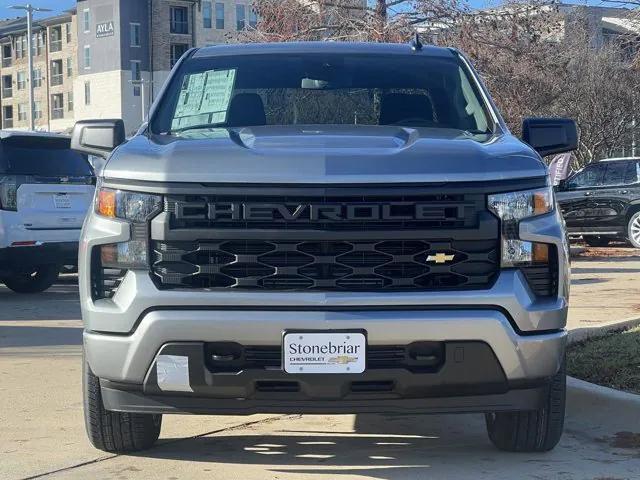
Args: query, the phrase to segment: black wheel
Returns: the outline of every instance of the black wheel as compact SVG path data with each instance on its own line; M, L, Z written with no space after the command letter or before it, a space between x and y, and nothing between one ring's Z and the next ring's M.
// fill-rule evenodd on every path
M486 414L486 424L489 437L492 442L498 449L513 452L545 452L553 449L560 440L563 430L565 414L566 392L566 374L565 363L563 362L561 369L553 378L549 388L545 404L541 409L533 411L507 412L501 412Z
M599 236L585 236L584 239L585 243L590 246L595 247L605 247L609 245L611 241L611 238Z
M51 287L58 279L60 267L57 265L43 265L26 272L20 273L8 278L4 278L3 281L8 288L17 293L25 294L34 293L39 293L44 291Z
M632 245L632 246L636 248L640 248L640 212L637 212L633 215L632 215L628 223L628 239Z
M85 423L87 434L93 446L103 451L115 453L132 452L147 449L154 445L158 438L161 430L162 415L116 412L106 410L103 405L99 379L90 370L89 366L84 361L83 374L83 394Z

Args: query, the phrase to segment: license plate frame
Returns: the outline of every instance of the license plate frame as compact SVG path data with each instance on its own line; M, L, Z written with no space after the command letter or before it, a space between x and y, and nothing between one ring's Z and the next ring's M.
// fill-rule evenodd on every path
M71 199L69 195L65 193L58 193L53 195L53 201L55 209L71 209Z
M282 367L284 372L288 374L360 374L366 372L366 364L368 340L366 331L361 329L352 329L348 330L284 330L282 336ZM302 349L294 348L294 353L290 351L291 344L314 347L318 348ZM322 348L323 344L326 347L323 354ZM331 345L335 351L331 352Z

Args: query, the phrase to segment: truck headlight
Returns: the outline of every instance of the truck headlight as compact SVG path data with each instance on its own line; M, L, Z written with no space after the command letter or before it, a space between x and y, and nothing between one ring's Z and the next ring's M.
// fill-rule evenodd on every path
M519 239L519 222L524 219L546 214L553 211L555 201L552 187L489 195L488 200L488 209L501 220L502 254L501 267L514 267L549 262L549 248L548 244L524 241Z
M149 249L147 221L160 211L162 204L162 197L158 195L106 188L98 186L95 199L95 210L97 214L105 217L126 220L132 224L130 241L118 243L101 245L99 258L102 268L119 269L125 270L130 269L143 269L148 268ZM144 228L139 228L141 224Z
M160 210L162 203L162 197L157 195L121 190L117 190L99 187L96 195L95 208L97 214L110 218L116 218L128 220L134 223L143 223Z

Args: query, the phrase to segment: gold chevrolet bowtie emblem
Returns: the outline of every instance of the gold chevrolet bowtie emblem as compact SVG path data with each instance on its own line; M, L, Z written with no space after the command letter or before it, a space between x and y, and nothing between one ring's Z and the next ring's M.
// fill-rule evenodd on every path
M444 253L438 253L435 255L429 255L427 258L427 262L434 262L437 264L443 264L451 261L455 259L455 254L448 255Z
M356 357L344 356L336 356L338 357L333 357L328 360L328 363L333 364L339 364L344 365L358 361Z

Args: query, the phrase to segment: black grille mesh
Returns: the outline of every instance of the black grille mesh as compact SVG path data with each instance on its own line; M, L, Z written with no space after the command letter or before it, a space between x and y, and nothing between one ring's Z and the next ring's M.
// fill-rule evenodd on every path
M92 252L91 283L91 291L93 300L113 298L128 271L123 269L109 268L102 265L99 248L95 247Z
M498 239L477 241L393 241L262 241L248 240L179 242L152 241L153 263L152 270L160 286L164 287L257 289L270 290L294 290L309 289L354 291L379 290L438 290L484 288L491 285L499 269Z

